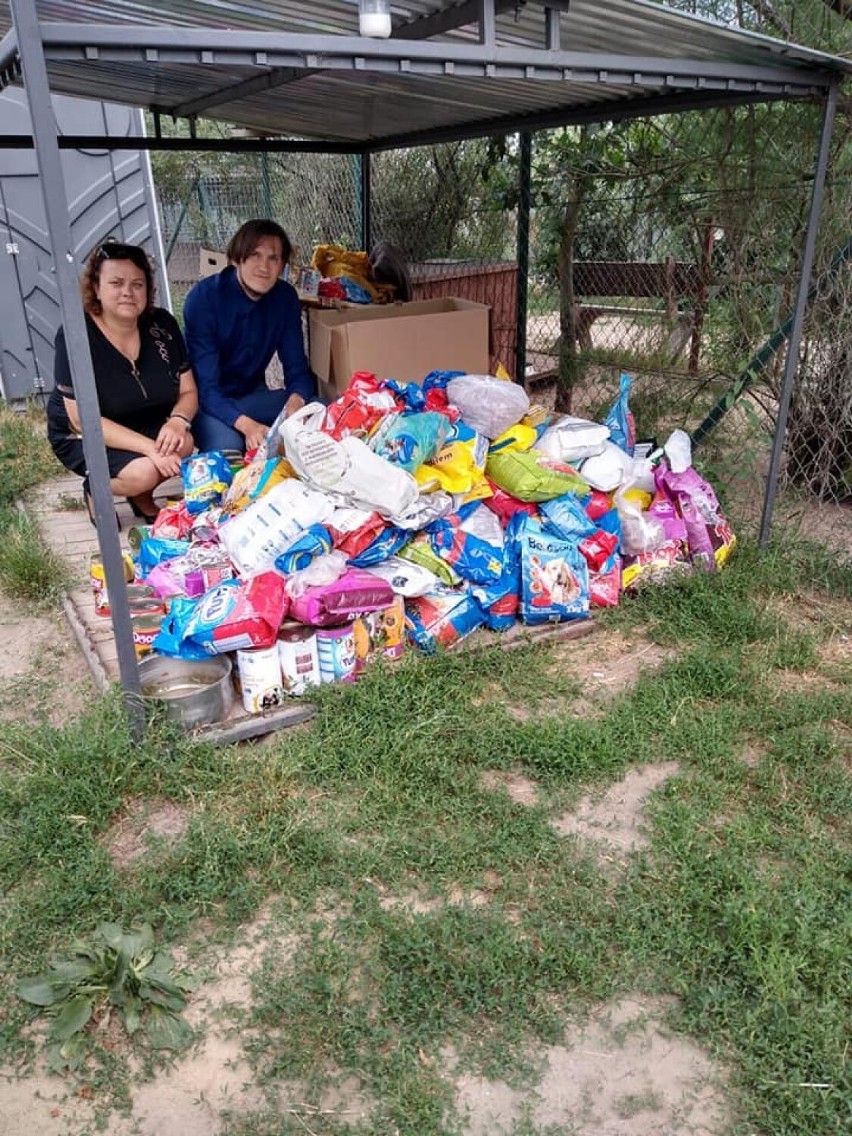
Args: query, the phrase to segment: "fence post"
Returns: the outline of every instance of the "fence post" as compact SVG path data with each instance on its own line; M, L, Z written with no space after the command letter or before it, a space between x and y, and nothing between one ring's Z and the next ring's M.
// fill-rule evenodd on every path
M532 133L526 131L519 133L519 162L518 173L519 185L517 227L517 263L516 362L515 381L525 384L526 374L528 299L530 253L531 172L532 168Z
M371 154L367 151L360 153L360 195L361 217L361 248L369 253L372 243L371 218Z
M165 252L165 264L168 265L178 238L189 207L191 197L194 195L198 187L201 175L200 172L196 172L185 197L181 204L181 208L175 228L171 236Z
M268 151L263 150L260 155L261 159L262 194L263 202L263 216L267 218L272 218L273 214L272 205L272 199Z
M831 138L838 99L838 84L833 82L826 97L811 201L792 325L790 335L771 457L759 534L759 546L763 549L768 544L793 386L798 365L798 358L810 282L814 259L817 234L827 171Z

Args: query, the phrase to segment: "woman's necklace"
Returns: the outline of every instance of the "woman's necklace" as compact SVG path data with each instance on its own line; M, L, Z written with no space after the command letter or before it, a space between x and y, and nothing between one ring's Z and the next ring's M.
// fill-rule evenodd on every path
M138 364L139 358L134 356L136 350L141 356L141 333L137 325L134 330L134 334L130 339L138 339L138 348L135 343L130 347L127 338L121 338L108 327L102 320L97 322L104 335L110 343L123 357L127 361L131 375L137 384L144 398L148 400L148 392L141 378Z
M146 388L142 381L138 366L138 360L133 360L128 358L131 374L138 385L146 401L148 397L148 393Z

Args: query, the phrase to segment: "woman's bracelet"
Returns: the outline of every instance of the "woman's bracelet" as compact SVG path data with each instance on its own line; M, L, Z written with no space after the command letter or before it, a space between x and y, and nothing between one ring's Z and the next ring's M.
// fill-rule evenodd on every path
M184 415L178 412L172 412L169 416L169 418L177 418L183 421L186 425L187 429L191 429L191 420Z

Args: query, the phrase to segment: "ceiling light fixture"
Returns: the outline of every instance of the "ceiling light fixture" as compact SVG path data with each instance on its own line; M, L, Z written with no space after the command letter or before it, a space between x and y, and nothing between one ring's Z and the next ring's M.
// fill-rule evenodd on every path
M388 38L391 33L391 23L390 0L359 0L359 32L361 36L376 38Z

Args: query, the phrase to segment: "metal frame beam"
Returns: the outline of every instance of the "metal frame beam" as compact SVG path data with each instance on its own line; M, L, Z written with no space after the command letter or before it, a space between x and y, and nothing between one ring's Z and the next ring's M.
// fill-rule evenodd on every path
M287 68L280 68L264 72L234 84L222 87L179 104L158 104L155 109L161 114L166 113L176 117L187 117L200 114L209 109L276 88L305 77L306 73L303 69Z
M517 257L516 336L515 381L524 385L526 375L529 267L530 261L530 225L532 198L531 192L533 139L531 132L521 132L518 136L518 195L516 251Z
M276 33L198 28L129 27L118 25L51 23L41 26L47 61L56 61L175 63L199 63L208 65L276 67L438 74L583 82L596 81L608 85L629 86L660 78L669 86L708 81L779 84L828 89L834 80L832 74L802 65L756 65L664 57L619 55L458 42L406 42L404 49L395 39L381 40L347 36Z
M411 40L421 40L444 34L462 27L480 22L483 0L464 0L466 2L445 8L438 12L418 17L411 21L395 27L392 32L392 39ZM494 16L517 7L517 0L492 0L490 6Z
M723 107L731 107L805 98L805 94L780 91L744 94L705 90L695 92L689 96L671 94L651 96L618 103L603 103L593 107L565 108L525 115L485 119L477 124L455 125L374 139L369 147L359 142L331 142L284 138L216 139L147 137L134 139L114 136L65 135L59 138L59 149L80 150L90 149L182 152L189 151L234 153L245 152L312 153L346 155L369 153L529 131L603 122L626 121L633 118ZM33 149L33 137L22 135L0 135L0 149ZM811 91L806 94L813 99L821 92Z
M144 137L132 138L103 135L69 135L62 135L58 141L60 150L84 150L88 149L181 152L186 151L235 153L246 152L252 153L265 152L336 154L345 155L358 154L364 151L364 143L346 142L336 143L321 141L259 137L247 139L239 138L206 139L187 137ZM0 149L33 149L35 144L31 135L0 135Z
M689 94L671 94L644 97L617 103L604 102L593 107L565 108L522 116L491 119L465 126L453 126L391 136L376 140L372 147L373 152L458 141L475 138L593 123L626 121L633 118L723 107L732 107L784 100L804 99L802 94L756 92L747 94L704 90ZM811 91L808 96L816 97L820 92Z

